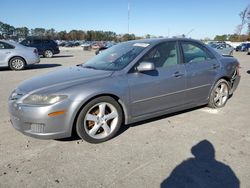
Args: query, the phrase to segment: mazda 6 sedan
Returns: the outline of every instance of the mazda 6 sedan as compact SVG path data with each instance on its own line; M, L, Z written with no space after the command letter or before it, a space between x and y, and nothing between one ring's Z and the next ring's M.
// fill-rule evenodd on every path
M9 98L9 110L11 122L15 128L26 135L47 139L69 138L74 131L83 139L92 143L97 143L105 141L115 136L121 126L166 114L206 104L210 107L215 108L223 107L238 85L240 78L238 61L232 57L225 57L219 54L211 48L198 41L189 39L176 39L152 39L131 41L118 44L104 51L83 64L63 69L40 76L35 77L20 84L11 94Z
M12 69L17 71L25 69L26 66L31 64L35 64L40 62L40 60L37 49L35 48L30 47L26 47L22 45L15 42L4 40L0 40L0 67L8 67Z

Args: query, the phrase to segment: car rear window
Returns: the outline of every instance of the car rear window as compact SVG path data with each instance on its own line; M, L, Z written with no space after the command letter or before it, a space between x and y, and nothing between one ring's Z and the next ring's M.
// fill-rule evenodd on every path
M0 42L0 49L14 49L15 47L9 44L4 42Z

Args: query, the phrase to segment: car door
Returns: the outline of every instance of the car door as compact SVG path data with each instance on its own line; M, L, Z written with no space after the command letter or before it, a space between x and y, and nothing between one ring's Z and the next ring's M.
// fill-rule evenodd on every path
M207 100L208 96L209 96L210 90L215 81L218 70L220 67L220 65L212 53L207 50L206 47L200 44L195 42L183 41L181 44L183 55L183 59L185 64L186 72L187 85L186 98L186 102L189 103L193 103L197 104L202 103Z
M180 64L179 57L179 51L178 45L176 41L162 43L156 46L147 53L141 58L137 64L138 65L142 62L150 62L154 63L156 69L152 71L143 72L133 71L128 74L128 80L130 93L131 111L133 117L138 117L150 113L160 112L159 111L173 108L179 106L183 104L185 95L183 91L186 87L185 72L185 65Z
M8 44L4 42L0 42L0 66L8 66L8 63L7 58L11 53L12 49L14 49L14 46Z

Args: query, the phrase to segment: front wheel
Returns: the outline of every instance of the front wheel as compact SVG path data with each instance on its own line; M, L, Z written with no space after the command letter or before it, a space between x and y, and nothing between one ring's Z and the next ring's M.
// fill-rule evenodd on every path
M76 124L76 131L79 137L80 137L86 141L92 143L98 143L106 141L112 138L118 131L120 127L122 122L123 116L122 110L119 104L113 98L106 96L102 96L104 97L99 97L95 99L94 99L84 106L84 107L79 114Z
M219 108L224 107L229 97L229 86L227 81L223 79L220 79L215 85L210 95L208 106L212 108Z

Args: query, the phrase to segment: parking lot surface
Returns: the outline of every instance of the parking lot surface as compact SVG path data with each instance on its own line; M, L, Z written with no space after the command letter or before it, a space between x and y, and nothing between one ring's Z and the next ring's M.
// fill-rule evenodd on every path
M132 187L167 187L171 185L175 187L188 183L192 186L193 180L202 184L207 183L211 187L220 183L226 187L237 187L238 183L244 188L250 187L250 124L249 120L250 114L250 56L245 53L233 53L241 64L241 81L236 91L225 107L218 110L214 110L204 107L189 110L185 112L177 113L124 127L118 136L111 140L100 144L90 144L77 138L60 140L41 140L28 137L23 135L14 129L9 121L7 106L8 97L13 89L22 81L41 74L81 63L93 56L94 52L84 51L80 48L62 48L60 54L52 58L42 58L39 64L30 66L27 70L19 71L12 71L6 68L0 68L0 102L1 106L0 111L0 187Z

